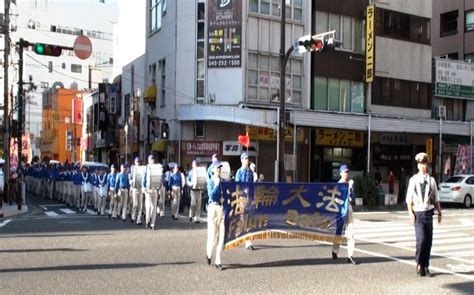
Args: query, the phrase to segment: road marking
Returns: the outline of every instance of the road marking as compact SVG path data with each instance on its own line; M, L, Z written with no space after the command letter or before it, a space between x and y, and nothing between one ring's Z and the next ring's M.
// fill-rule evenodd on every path
M469 257L474 256L474 249L472 250L466 251L454 252L450 253L451 256L456 257Z
M4 227L6 225L12 221L11 219L6 219L8 220L4 220L4 221L0 223L0 228Z
M61 209L59 210L67 214L76 214L76 212L70 209L66 208L62 209L64 208Z
M45 211L47 211L47 208L46 207L42 205L38 205L38 207L39 207Z
M53 211L46 211L45 214L50 217L58 217L59 215L59 214Z
M457 244L452 246L457 246L462 244L463 243L470 245L472 245L472 242L474 242L474 237L465 237L455 238L445 239L441 239L436 235L434 235L433 244L433 248L438 248L435 246L440 245L455 243ZM396 243L396 245L404 246L408 246L415 247L416 243L417 242L399 242L401 243Z
M459 221L460 221L462 225L467 226L474 226L474 221L473 221L469 219L459 219Z

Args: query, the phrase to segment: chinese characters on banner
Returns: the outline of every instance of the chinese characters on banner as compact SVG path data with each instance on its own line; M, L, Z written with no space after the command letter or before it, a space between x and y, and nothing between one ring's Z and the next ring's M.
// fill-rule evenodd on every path
M223 193L224 219L225 226L224 249L228 250L236 247L248 240L293 238L325 241L339 243L345 242L344 231L344 224L348 208L348 185L341 183L256 183L222 182Z
M241 41L242 19L242 0L212 0L208 2L208 38L207 62L209 68L216 68L237 67L241 67Z
M367 8L367 13L366 36L366 82L373 82L374 72L374 45L375 41L374 30L375 8L375 5L369 5Z
M315 139L317 145L323 145L345 147L364 147L364 131L351 131L332 129L317 129Z

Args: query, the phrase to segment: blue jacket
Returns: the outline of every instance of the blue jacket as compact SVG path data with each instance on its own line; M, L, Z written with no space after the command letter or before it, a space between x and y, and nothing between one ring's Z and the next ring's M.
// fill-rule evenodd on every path
M106 182L107 184L108 189L113 188L115 188L116 179L117 177L117 173L109 173L107 176Z
M107 186L107 182L108 176L105 172L102 176L98 175L96 177L96 181L97 185L95 186L100 187L100 183L101 179L103 182L103 186Z
M86 182L89 183L93 184L93 177L90 173L86 172L86 174L83 174L83 172L80 173L81 180L81 184L85 184Z
M128 174L126 173L118 173L116 177L115 190L117 193L119 189L126 189L130 188L130 184Z
M70 181L72 181L74 185L81 185L82 183L82 177L80 172L74 172L68 177L70 177Z
M253 182L253 174L251 170L249 168L245 169L242 167L238 169L236 173L235 180L237 182Z
M215 178L211 178L208 182L207 186L208 194L208 204L210 204L215 203L220 204L220 199L222 194L220 182L219 185L217 185L215 183Z
M181 173L179 172L177 173L171 173L169 179L168 187L171 189L173 186L177 186L182 187L182 180Z

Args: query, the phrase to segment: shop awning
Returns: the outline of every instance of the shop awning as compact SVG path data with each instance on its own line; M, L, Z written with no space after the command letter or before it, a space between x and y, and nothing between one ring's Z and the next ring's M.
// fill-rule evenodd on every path
M166 150L167 144L166 140L159 140L155 142L154 142L152 146L152 151L155 152L165 152Z
M146 88L144 92L144 96L143 96L145 101L149 103L154 103L156 100L156 93L157 91L156 86L155 84L151 84L150 86Z

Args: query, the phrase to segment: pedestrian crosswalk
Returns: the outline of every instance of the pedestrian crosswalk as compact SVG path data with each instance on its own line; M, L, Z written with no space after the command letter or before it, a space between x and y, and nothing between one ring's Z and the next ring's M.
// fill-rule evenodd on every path
M74 208L70 208L63 204L48 204L46 205L37 205L44 210L43 211L43 212L46 216L54 218L64 217L82 214L97 215L97 213L93 211L88 209L87 212L82 212L84 211Z
M441 256L456 260L465 263L474 264L474 228L464 220L456 220L447 224L442 224L434 223L432 255ZM407 250L415 251L416 246L416 242L414 226L407 221L380 221L356 220L354 234L356 240L372 243L376 243Z

